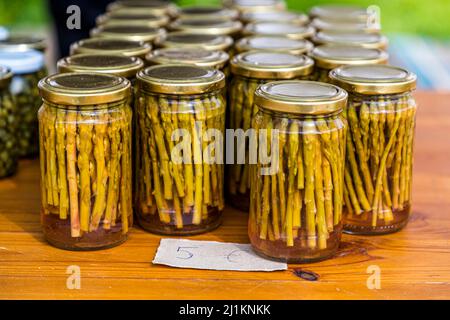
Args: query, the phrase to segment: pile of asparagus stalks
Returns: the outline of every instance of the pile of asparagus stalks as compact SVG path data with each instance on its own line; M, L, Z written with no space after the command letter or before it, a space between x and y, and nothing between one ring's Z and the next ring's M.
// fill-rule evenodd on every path
M397 96L379 96L373 102L367 102L361 97L354 97L350 99L345 115L349 124L349 135L347 139L347 164L345 170L345 186L344 195L346 216L354 218L359 216L363 219L370 219L369 224L373 227L389 223L395 219L395 214L408 209L411 198L412 157L416 107L413 99L405 94ZM371 215L361 214L371 212Z
M105 230L121 228L123 234L127 233L132 220L131 195L131 157L131 108L123 105L114 106L102 105L76 107L72 110L68 110L63 106L52 105L40 110L40 155L43 211L45 215L55 215L62 220L70 219L71 237L81 237L86 233L98 231L100 227Z
M138 178L136 191L137 197L137 208L140 219L155 227L158 232L189 228L199 230L224 209L223 188L224 175L223 171L224 165L202 157L216 156L217 149L211 153L205 151L211 142L205 139L205 134L208 129L217 129L224 135L225 117L225 102L222 94L216 94L197 96L186 96L152 95L139 91L137 114L137 139L138 143L137 152L137 164L136 168ZM183 151L180 157L172 157L172 151L177 143L183 143ZM188 134L177 141L172 141L172 134L179 129Z
M279 133L278 159L279 168L276 174L266 175L261 175L261 164L251 166L251 179L252 187L250 207L250 225L256 225L256 237L262 240L275 241L282 247L294 247L298 240L304 248L315 249L326 249L328 245L327 241L335 230L339 235L342 215L342 198L344 178L344 163L345 155L346 127L337 115L325 118L309 119L297 119L277 118L265 112L258 114L254 122L255 129L269 129L266 146L260 146L271 152L271 129L277 129Z

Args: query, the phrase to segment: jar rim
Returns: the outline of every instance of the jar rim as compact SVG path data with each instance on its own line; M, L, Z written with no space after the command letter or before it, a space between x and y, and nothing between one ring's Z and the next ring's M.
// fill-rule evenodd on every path
M193 33L186 31L177 31L175 32L171 32L166 35L166 37L161 39L156 42L158 46L165 47L181 47L185 48L190 47L199 47L203 48L207 50L220 50L225 51L229 49L233 44L233 40L230 36L224 35L202 34L197 33ZM178 38L178 41L175 39Z
M40 51L45 51L47 44L45 38L38 37L33 35L31 36L27 35L13 34L7 38L0 41L0 49L10 49L16 51L26 51L32 49Z
M371 33L360 31L350 31L328 30L324 30L316 33L312 39L313 42L317 45L330 44L355 45L370 49L386 49L388 42L387 37L381 34L375 33Z
M263 0L265 1L257 0L234 0L231 7L236 9L241 13L261 11L281 11L286 9L286 5L284 1L276 0Z
M282 36L293 39L304 39L312 37L315 33L315 29L310 26L306 26L298 25L287 22L256 22L247 24L243 31L245 35L274 35Z
M227 19L228 18L212 19L205 19L185 18L181 18L183 19L178 19L168 26L171 30L180 31L186 31L192 33L210 34L217 35L232 35L237 33L241 30L243 26L241 22Z
M310 41L303 39L291 39L286 37L265 35L256 35L252 36L248 36L241 39L236 43L235 47L238 53L254 50L268 50L273 51L288 52L294 54L300 54L309 53L313 49L313 45Z
M239 13L236 9L221 7L223 6L205 5L192 5L180 8L178 12L178 18L194 18L196 19L201 18L222 17L230 19L235 20L239 18Z
M164 36L166 32L163 28L151 27L147 26L131 25L112 25L108 26L99 26L91 30L91 36L98 38L111 38L127 40L136 41L143 41L148 43L152 43L157 39Z
M222 51L212 51L199 48L181 48L173 47L171 48L165 48L156 50L150 53L146 57L146 61L152 64L173 64L175 63L192 64L203 67L209 67L218 69L222 69L227 63L229 59L229 55Z
M242 14L241 19L244 23L265 22L283 22L288 21L292 23L297 24L304 25L308 23L309 19L307 15L303 13L299 12L285 11L257 11L255 12L247 12Z
M105 53L110 54L121 54L127 56L144 56L151 51L152 47L151 45L142 41L136 41L128 40L117 38L91 38L87 39L83 39L71 45L71 53L74 54L88 53L95 54Z
M261 108L277 112L282 112L303 115L323 115L335 113L340 111L346 106L348 95L346 91L334 85L320 82L296 80L290 80L288 81L278 81L270 82L260 85L255 93L255 104Z

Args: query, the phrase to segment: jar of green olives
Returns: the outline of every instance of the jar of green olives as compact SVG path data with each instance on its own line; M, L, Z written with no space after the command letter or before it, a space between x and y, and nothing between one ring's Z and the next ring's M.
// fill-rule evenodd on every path
M115 246L125 241L132 222L131 122L132 112L129 105L130 91L130 82L125 78L99 73L64 73L47 77L38 82L43 104L39 111L40 161L41 169L41 219L45 238L51 244L59 248L71 250L94 250Z

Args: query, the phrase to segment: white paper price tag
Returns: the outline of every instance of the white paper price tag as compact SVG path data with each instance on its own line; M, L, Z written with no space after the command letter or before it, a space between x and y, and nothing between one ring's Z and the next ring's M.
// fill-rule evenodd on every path
M253 252L250 244L225 243L210 241L199 241L179 239L162 239L152 264L161 264L174 267L200 269L240 271L274 271L287 269L287 264L282 262L278 262L265 259Z

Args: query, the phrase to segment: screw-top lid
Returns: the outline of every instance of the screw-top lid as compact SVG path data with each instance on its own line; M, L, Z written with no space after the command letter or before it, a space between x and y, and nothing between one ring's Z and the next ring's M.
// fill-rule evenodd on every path
M207 93L224 88L225 84L225 76L221 71L210 68L205 68L192 65L180 64L170 64L168 65L158 65L150 67L140 71L137 76L139 86L144 90L153 93L180 95L191 95Z
M87 39L81 40L71 45L71 54L89 53L94 54L120 54L126 56L130 56L143 57L151 51L152 47L150 44L139 41L122 40L120 39L94 38L92 39Z
M78 106L93 105L111 103L123 100L129 96L131 92L131 88L130 81L124 78L106 74L94 73L63 73L49 76L41 80L38 85L42 99L52 103L71 106Z
M284 37L270 36L260 36L251 36L243 38L238 41L235 46L237 53L254 50L267 51L267 50L272 51L287 52L293 54L305 54L310 52L313 48L313 44L307 40L301 39L296 40Z
M365 48L378 49L386 49L388 43L388 39L384 36L380 34L354 31L342 31L320 31L311 39L316 45L329 44L352 45L360 46Z
M163 37L165 34L165 30L161 28L156 28L145 26L132 26L134 25L127 26L120 25L116 26L100 26L96 28L91 31L91 35L94 37L106 38L110 38L134 41L143 41L149 43L153 43L157 39Z
M260 12L249 12L245 13L241 16L241 20L245 23L262 22L281 22L283 23L288 22L292 24L304 25L308 23L309 19L308 16L302 13L298 13L285 11L264 11Z
M185 18L177 20L170 25L170 29L178 31L186 31L192 33L201 34L224 35L234 35L241 31L242 27L242 23L238 21L234 21L227 19L198 19Z
M145 13L128 14L124 14L119 11L117 12L108 12L104 14L97 17L96 21L97 25L103 25L110 26L114 25L123 26L145 26L154 28L158 28L167 26L170 21L169 17L162 15L157 16L157 15Z
M368 95L395 94L410 91L415 89L417 79L416 75L402 68L386 65L363 65L359 66L345 66L335 69L330 72L330 77L336 84L350 92L354 92Z
M225 8L218 6L187 6L189 7L184 7L179 10L179 18L202 19L207 19L226 18L231 20L235 20L239 18L239 13L237 10L229 8Z
M304 55L295 55L288 53L273 51L250 51L239 54L231 60L231 72L236 75L240 75L245 77L261 79L291 79L303 76L308 75L312 72L314 63L312 59Z
M230 6L238 10L242 13L250 12L271 11L277 11L286 9L286 3L282 0L233 0Z
M345 65L379 64L383 64L387 63L388 57L387 53L379 49L369 49L358 46L342 45L322 45L313 49L311 56L315 61L316 66L325 69L333 69L340 66Z
M319 82L292 80L290 81L280 81L270 82L259 86L255 93L255 104L264 109L279 112L283 112L302 115L323 115L338 112L344 108L347 102L348 94L342 89L336 86L330 84Z
M7 49L13 51L24 51L32 49L42 51L46 50L46 42L44 38L34 36L20 35L13 35L5 39L0 41L0 50Z
M0 40L3 40L8 38L9 36L9 31L5 28L1 26L0 27Z
M247 25L244 29L244 35L259 35L282 36L287 37L293 39L302 39L309 38L313 36L315 32L314 28L307 26L303 26L289 23L271 22L255 22Z
M147 55L146 60L152 64L174 64L178 63L187 64L192 64L197 66L214 68L219 70L224 68L229 59L229 55L222 51L210 51L199 48L166 48L157 50Z
M35 50L16 51L11 49L4 49L0 51L0 65L8 66L13 74L27 74L36 72L40 70L44 67L45 60L44 55L42 52Z
M2 89L8 86L11 81L13 75L11 71L8 67L0 65L0 88Z
M314 6L309 13L311 17L317 17L325 19L343 20L352 21L360 21L365 22L368 18L368 13L366 8L356 6L346 5L322 5L318 6Z
M62 73L73 72L96 72L103 73L130 78L135 78L137 71L144 67L144 63L140 58L134 57L129 57L121 55L93 54L79 54L60 59L57 64L58 71Z
M163 15L176 16L178 8L173 4L167 1L162 1L154 0L150 1L146 0L120 0L112 3L107 6L107 11L120 11L121 13L125 13L132 14L145 12L146 13L150 13L156 15Z
M354 21L332 20L328 20L317 18L312 20L310 25L320 32L325 30L330 31L341 31L341 32L345 31L349 32L354 31L376 33L380 33L381 26L377 23L371 23Z
M219 50L224 51L228 51L233 44L233 40L231 37L223 35L201 34L194 34L189 32L181 31L179 32L174 32L168 33L164 39L159 40L156 44L161 47L169 48L169 47L192 48L200 48L211 51L215 51Z

